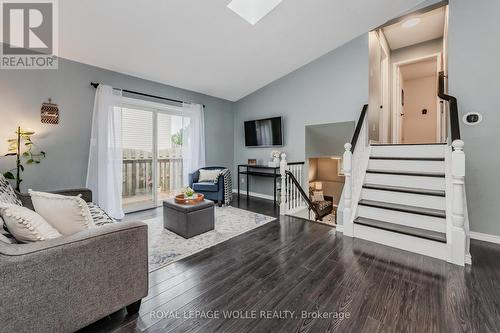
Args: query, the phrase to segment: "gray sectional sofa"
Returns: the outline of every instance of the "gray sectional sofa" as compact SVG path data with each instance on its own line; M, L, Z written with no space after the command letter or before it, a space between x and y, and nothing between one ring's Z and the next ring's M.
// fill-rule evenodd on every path
M148 264L147 225L141 222L107 223L100 227L80 232L71 236L26 244L10 244L0 241L0 332L72 332L84 327L124 307L132 314L139 310L141 299L148 294ZM59 191L60 194L73 195L81 194L86 201L92 202L92 193L88 190ZM29 196L18 195L24 206L32 207Z

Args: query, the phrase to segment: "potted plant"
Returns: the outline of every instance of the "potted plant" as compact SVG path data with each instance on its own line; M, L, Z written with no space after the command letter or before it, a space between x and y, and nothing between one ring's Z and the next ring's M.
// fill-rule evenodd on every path
M4 156L16 156L16 167L8 171L3 174L6 179L15 180L16 184L15 190L20 191L20 185L22 181L21 174L25 169L25 168L22 162L22 158L26 159L26 164L38 164L45 158L46 154L44 151L35 152L33 149L35 145L30 137L35 134L34 131L27 130L23 130L19 126L16 131L16 137L7 140L9 144L8 153Z

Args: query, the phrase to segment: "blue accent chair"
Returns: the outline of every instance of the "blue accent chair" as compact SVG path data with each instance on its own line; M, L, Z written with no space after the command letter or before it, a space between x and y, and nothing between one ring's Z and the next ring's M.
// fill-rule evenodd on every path
M204 194L205 199L214 201L218 203L221 207L224 200L224 177L221 175L216 183L208 182L198 182L199 178L199 170L198 170L188 175L189 181L189 185L195 192ZM208 170L221 169L226 169L223 167L211 166L213 167L205 167L200 169Z

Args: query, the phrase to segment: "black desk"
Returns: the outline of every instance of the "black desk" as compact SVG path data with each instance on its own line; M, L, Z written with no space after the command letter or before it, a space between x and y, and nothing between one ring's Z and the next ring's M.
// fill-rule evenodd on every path
M240 198L240 175L246 175L246 183L247 201L249 197L249 176L265 177L269 178L273 180L274 208L277 204L277 198L276 194L277 188L276 183L278 178L282 177L279 172L280 167L271 167L263 165L253 165L243 164L238 166L238 201ZM240 169L243 168L243 170Z

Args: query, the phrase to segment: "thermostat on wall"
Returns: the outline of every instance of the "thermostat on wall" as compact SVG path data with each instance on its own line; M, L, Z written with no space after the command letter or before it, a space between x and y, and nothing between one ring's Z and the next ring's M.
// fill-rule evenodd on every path
M476 112L469 112L463 116L463 122L468 125L475 125L479 124L482 120L482 116L480 113Z

